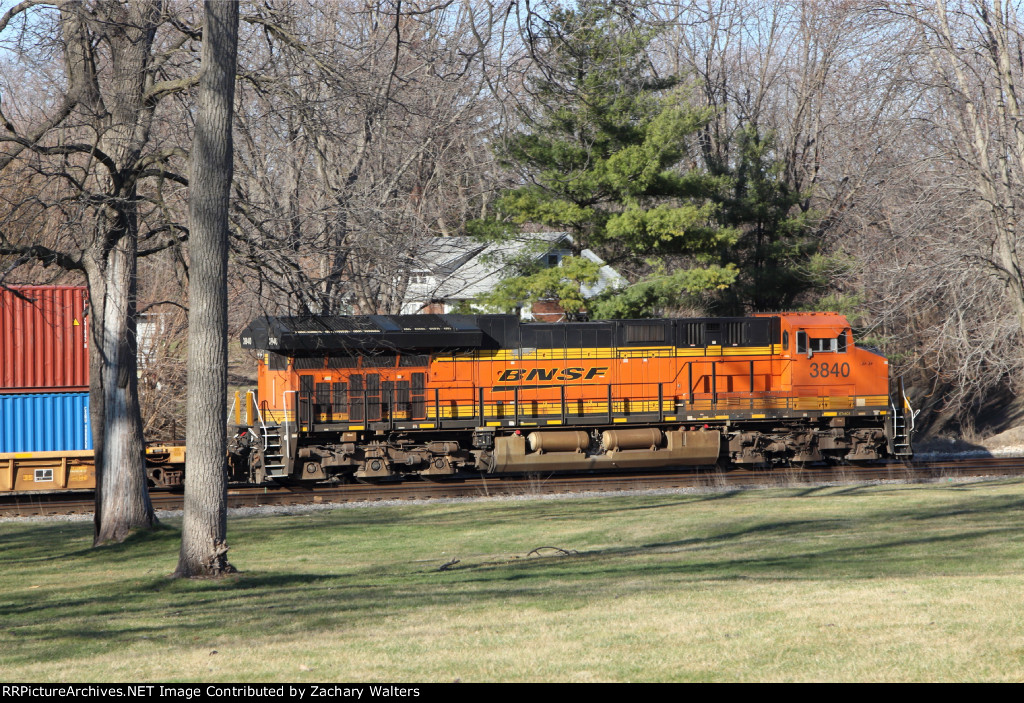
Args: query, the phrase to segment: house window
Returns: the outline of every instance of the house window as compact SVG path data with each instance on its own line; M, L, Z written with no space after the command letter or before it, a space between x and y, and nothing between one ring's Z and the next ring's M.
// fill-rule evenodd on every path
M555 267L559 265L559 256L556 254L547 254L547 263L548 267Z

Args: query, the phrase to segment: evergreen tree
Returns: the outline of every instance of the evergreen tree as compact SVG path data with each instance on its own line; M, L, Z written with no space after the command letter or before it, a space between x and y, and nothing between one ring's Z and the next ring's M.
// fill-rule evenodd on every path
M533 100L523 115L525 130L509 139L500 153L505 166L518 170L525 185L506 194L497 201L500 217L519 226L541 226L571 233L576 249L593 248L608 262L650 269L643 263L651 256L687 257L687 264L703 263L705 268L674 270L670 276L676 294L658 282L667 280L663 270L655 279L641 281L646 289L659 288L660 295L634 295L633 301L679 299L679 293L729 285L736 275L735 269L710 264L736 239L737 232L718 223L719 207L715 200L728 189L729 177L714 177L697 169L687 147L695 133L710 119L710 111L689 107L676 79L656 77L645 53L653 32L636 24L618 2L579 2L575 8L559 8L531 32L537 73L529 85ZM603 307L612 314L642 314L651 310L643 305Z
M711 169L731 175L732 186L730 195L723 201L720 216L723 224L741 233L736 241L722 251L722 260L738 267L739 275L735 283L719 293L713 307L722 314L742 314L749 311L777 311L791 309L805 293L824 283L814 270L819 243L812 232L813 213L798 207L806 195L787 185L783 175L783 165L773 158L774 141L770 136L761 136L753 126L746 126L737 132L735 165Z

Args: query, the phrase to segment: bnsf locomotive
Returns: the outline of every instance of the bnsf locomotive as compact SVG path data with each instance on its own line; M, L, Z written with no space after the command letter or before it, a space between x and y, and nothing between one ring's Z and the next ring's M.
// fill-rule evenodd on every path
M324 481L351 477L368 482L410 476L443 477L461 474L647 468L713 464L768 465L909 457L913 415L901 388L890 394L888 361L875 352L855 346L848 320L835 313L790 313L737 318L627 320L552 324L526 323L511 315L437 315L259 318L242 333L242 347L260 351L257 393L249 395L248 425L234 441L234 469L256 483L271 479Z

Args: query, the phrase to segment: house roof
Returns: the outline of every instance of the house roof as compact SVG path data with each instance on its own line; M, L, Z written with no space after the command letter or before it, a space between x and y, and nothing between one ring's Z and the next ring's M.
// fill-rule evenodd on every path
M536 260L556 251L569 253L572 240L566 232L523 233L500 242L486 243L467 237L447 237L435 239L421 252L414 254L414 271L429 273L435 279L427 283L410 283L406 297L410 300L461 300L472 299L493 289L501 279L512 273L516 265L526 260ZM593 285L583 287L583 294L589 297L610 286L622 285L626 281L609 266L602 266L599 281ZM605 262L588 249L580 253L584 257L601 265Z

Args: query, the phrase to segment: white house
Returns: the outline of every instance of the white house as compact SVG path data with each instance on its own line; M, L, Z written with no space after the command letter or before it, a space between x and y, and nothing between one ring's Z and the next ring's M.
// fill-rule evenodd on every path
M525 260L538 261L549 267L558 266L562 258L572 255L570 234L562 232L523 234L502 242L486 244L467 237L445 237L433 239L423 251L414 253L410 279L402 310L404 314L427 312L441 314L451 312L458 304L475 300L479 295L491 291L502 279L515 274L518 266ZM626 286L626 280L610 266L604 264L599 271L599 280L592 285L582 285L584 298L591 298L608 289ZM533 309L522 308L522 319L543 319L550 322L565 315L554 300L550 305L535 305ZM581 256L600 265L605 262L589 249L583 249Z

